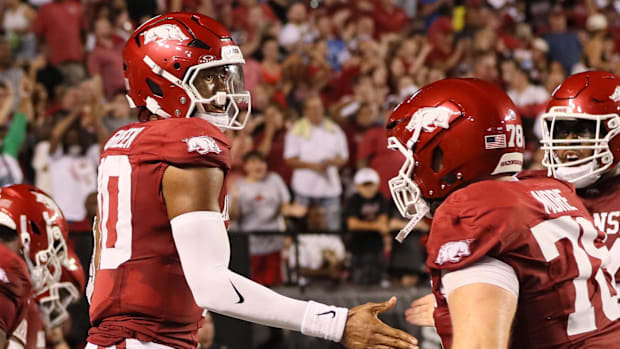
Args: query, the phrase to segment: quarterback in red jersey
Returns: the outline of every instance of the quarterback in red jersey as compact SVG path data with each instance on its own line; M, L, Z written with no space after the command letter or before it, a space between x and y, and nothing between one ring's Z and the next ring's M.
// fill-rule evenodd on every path
M589 213L569 183L536 174L514 176L522 167L524 139L520 118L513 103L500 88L490 83L474 79L446 79L431 84L421 89L395 109L388 121L390 147L401 152L406 159L398 175L389 182L396 205L403 216L413 220L398 236L401 240L420 218L432 214L433 220L427 246L429 256L427 261L437 306L434 312L435 324L445 347L453 349L480 348L595 348L612 347L620 341L620 311L612 276L606 269L610 254L603 243L604 235L596 229Z
M47 293L60 280L62 267L67 255L67 246L65 240L67 229L63 215L52 199L46 194L34 187L20 184L1 188L0 193L0 348L4 348L8 342L11 348L33 347L36 343L29 333L28 328L39 328L41 321L50 322L49 317L42 315L36 308L34 296Z
M616 282L620 284L620 241L618 237L620 230L620 177L618 173L618 164L620 160L620 77L612 73L597 71L589 71L570 76L555 90L542 118L542 149L546 151L543 163L548 169L550 175L574 184L579 195L592 215L597 228L606 234L605 243L611 253L611 261L607 269L615 276Z
M227 209L224 181L230 166L230 144L220 129L242 129L249 117L250 97L243 84L243 56L226 29L209 17L191 13L174 13L155 17L139 27L127 42L123 54L129 101L132 107L140 108L142 122L129 125L116 131L105 144L98 171L98 221L95 231L95 250L88 289L92 327L89 331L88 348L105 347L163 347L193 349L197 344L197 333L203 309L258 323L299 331L305 334L343 343L350 348L417 348L416 339L401 331L390 328L378 320L376 314L393 306L395 299L381 304L368 304L351 310L284 297L229 270L230 248L226 231Z

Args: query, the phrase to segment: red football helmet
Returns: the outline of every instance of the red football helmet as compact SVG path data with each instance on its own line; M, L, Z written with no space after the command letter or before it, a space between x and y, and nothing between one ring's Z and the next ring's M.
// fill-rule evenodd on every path
M68 307L69 305L78 301L83 293L85 288L86 279L84 270L75 252L71 248L68 251L68 258L64 259L62 265L62 273L60 281L50 286L48 291L38 296L37 300L41 314L45 323L48 328L52 328L60 325L69 318Z
M441 199L456 189L478 180L520 171L523 163L524 139L520 116L511 100L498 86L486 81L475 79L444 79L425 86L395 108L387 123L388 133L388 148L400 151L406 159L397 176L389 180L389 186L396 205L403 217L411 219L396 239L402 241L418 222L431 211L425 199Z
M17 184L0 188L0 224L16 231L18 236L22 253L30 272L30 276L33 283L33 289L37 295L48 291L52 285L60 280L62 263L67 256L67 250L66 239L68 235L68 229L63 214L51 197L34 186L22 184Z
M149 112L162 118L199 116L222 128L239 129L244 127L250 113L250 94L244 87L242 66L245 62L240 49L233 41L230 34L220 23L209 17L195 13L172 13L152 18L139 27L128 40L123 52L123 59L130 106L146 108Z
M543 163L548 169L550 175L571 182L578 188L583 188L595 182L605 173L615 168L620 159L620 99L620 77L612 73L597 71L589 71L570 76L555 90L542 118L542 148L545 152Z

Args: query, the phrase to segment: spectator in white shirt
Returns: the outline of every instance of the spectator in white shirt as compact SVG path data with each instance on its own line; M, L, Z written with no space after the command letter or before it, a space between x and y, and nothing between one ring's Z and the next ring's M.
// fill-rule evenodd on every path
M535 118L541 112L548 101L550 96L544 87L532 84L529 79L529 72L525 69L516 61L512 60L502 63L502 77L507 86L507 93L514 103L523 117Z
M345 134L339 126L325 117L323 105L319 96L315 95L306 99L304 107L304 116L296 122L286 135L284 157L288 165L294 169L291 184L295 197L296 202L307 207L311 204L317 204L323 207L326 213L328 230L339 230L341 226L341 209L340 196L342 191L339 173L339 168L346 164L349 156Z
M310 26L307 20L307 11L305 5L300 2L292 5L287 12L288 23L283 26L279 34L279 44L290 51L293 51L297 43L298 43L305 39L306 35L310 35Z
M290 204L290 195L288 189L279 175L273 172L268 172L267 162L263 154L258 151L250 151L243 156L245 176L237 181L231 190L231 201L229 209L230 218L237 221L239 231L245 232L268 231L285 231L284 215L304 216L305 208L298 205ZM276 286L282 283L281 268L281 251L284 247L284 238L278 235L264 236L251 235L249 241L251 259L252 279L266 286Z

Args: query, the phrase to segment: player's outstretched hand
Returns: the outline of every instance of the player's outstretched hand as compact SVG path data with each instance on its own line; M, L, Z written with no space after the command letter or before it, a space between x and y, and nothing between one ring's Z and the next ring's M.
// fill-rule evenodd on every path
M413 325L419 326L430 327L434 326L434 321L433 314L435 306L435 300L432 293L424 296L413 301L410 308L405 311L407 321Z
M381 303L369 303L355 307L349 311L348 318L344 332L342 343L347 349L364 349L368 348L379 349L388 349L392 348L405 349L418 349L418 342L416 338L405 332L390 327L378 319L378 313L390 310L396 303L396 297L392 297L388 301Z

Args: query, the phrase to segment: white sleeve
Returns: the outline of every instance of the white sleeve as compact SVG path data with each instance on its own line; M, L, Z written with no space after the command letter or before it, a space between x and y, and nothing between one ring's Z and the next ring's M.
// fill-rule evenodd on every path
M447 297L453 291L460 287L471 284L480 283L492 284L508 291L515 295L517 299L519 295L519 282L516 274L513 268L509 265L497 259L487 256L479 261L467 267L443 274L441 280L442 287L441 291Z
M339 154L343 159L348 160L349 158L349 154L347 140L346 136L342 129L338 128L339 142Z
M300 141L297 136L293 135L289 129L285 137L285 142L283 158L288 159L300 156Z
M228 269L230 249L226 228L220 213L211 211L196 211L183 214L171 220L172 234L178 252L185 277L197 304L201 307L214 312L240 319L270 326L299 331L304 334L334 341L341 341L349 310L311 301L307 302L283 296L242 276L235 273Z

